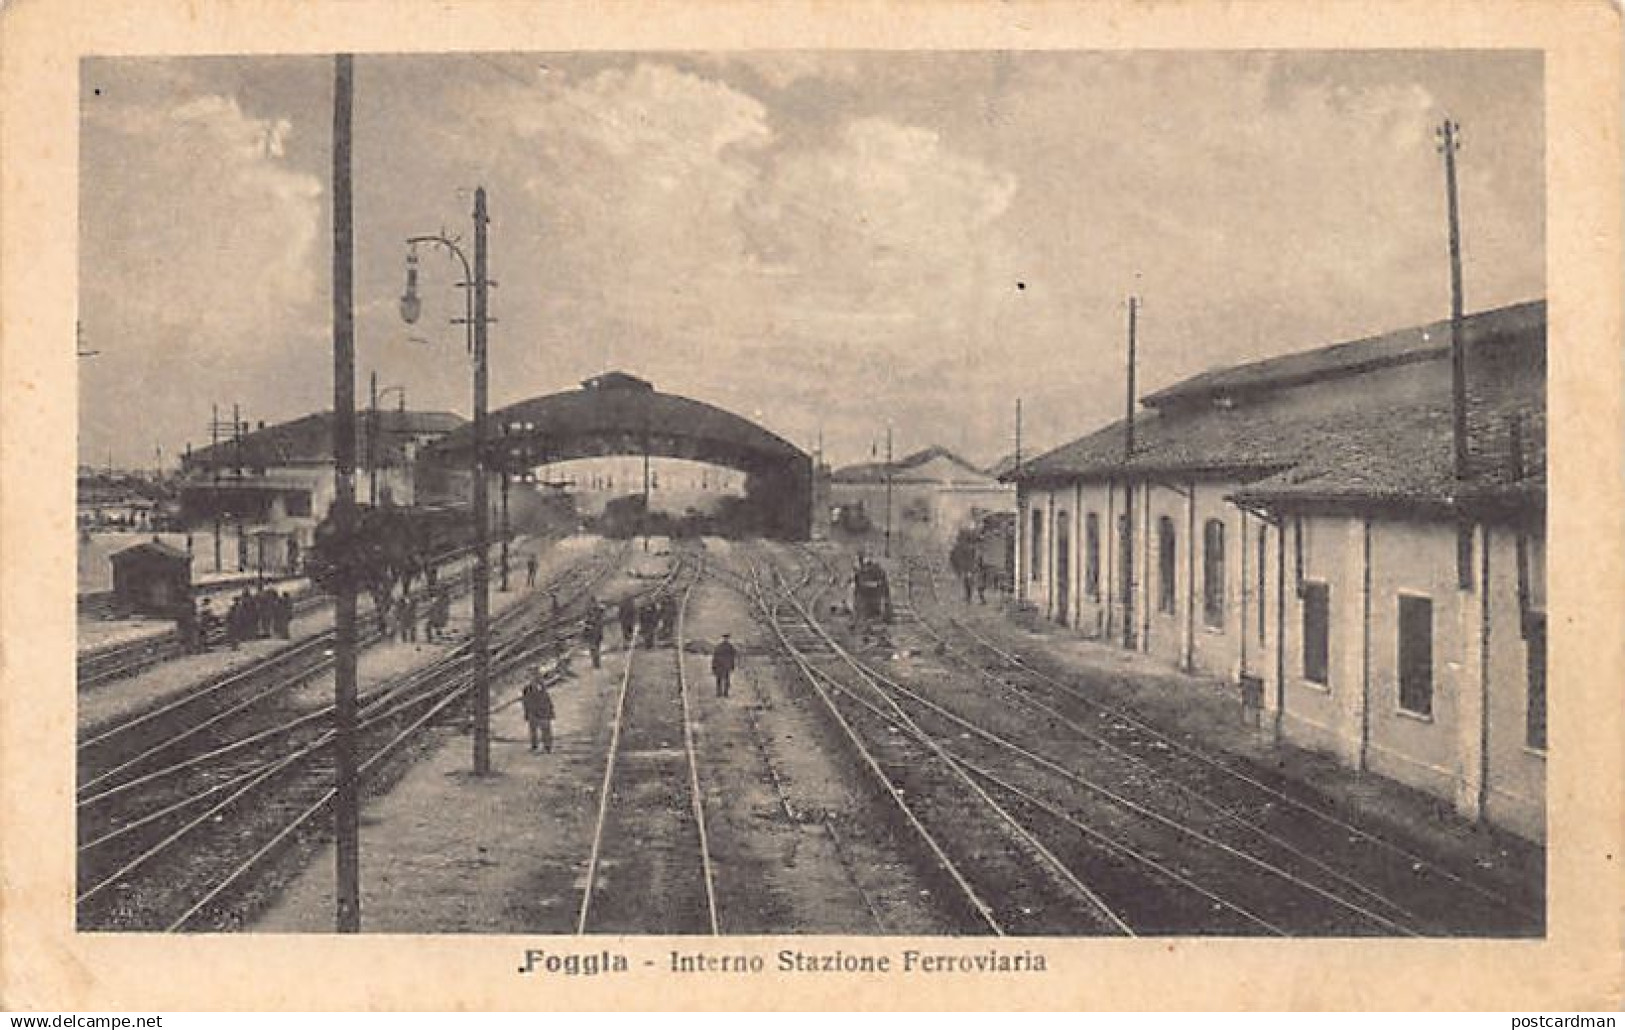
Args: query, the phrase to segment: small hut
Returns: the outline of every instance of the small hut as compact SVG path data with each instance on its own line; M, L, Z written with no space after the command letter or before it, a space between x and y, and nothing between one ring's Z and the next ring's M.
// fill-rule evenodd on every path
M191 597L191 555L154 539L117 552L110 557L113 575L115 609L122 614L144 614L162 617L173 617L181 603L189 604Z

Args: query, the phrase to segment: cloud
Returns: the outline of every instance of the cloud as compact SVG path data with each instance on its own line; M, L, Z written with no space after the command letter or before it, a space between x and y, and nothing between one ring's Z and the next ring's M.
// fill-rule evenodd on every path
M191 396L240 397L245 377L279 377L290 342L324 330L317 241L323 219L321 181L286 164L283 154L294 125L287 118L252 118L230 97L206 94L97 106L87 114L83 136L84 159L98 174L87 178L81 204L84 274L81 313L88 342L102 353L86 369L88 394L97 402L86 414L87 445L125 433L183 439L198 432L189 413L149 404L173 391L177 373L183 370Z

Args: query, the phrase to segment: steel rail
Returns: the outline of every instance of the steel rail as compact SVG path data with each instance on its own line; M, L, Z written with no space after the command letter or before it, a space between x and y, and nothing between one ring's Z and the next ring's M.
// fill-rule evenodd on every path
M333 741L331 729L312 742L257 769L249 771L169 807L177 812L221 791L242 784L228 796L76 897L76 905L84 904L168 850L258 788L266 786L280 774L302 763L311 761ZM368 729L412 706L429 700L432 710L429 716L414 723L410 733L466 694L473 681L460 667L467 661L466 643L450 655L424 669L413 670L378 691L367 701L371 711L359 726ZM540 599L534 597L504 612L497 623L504 628L523 621ZM581 592L619 563L611 562L596 571ZM426 679L430 686L416 698L399 699L404 690L421 689ZM500 674L512 673L515 664L502 655ZM156 813L141 820L145 824L173 811ZM523 633L522 638L545 632L536 628ZM285 827L276 839L283 840L293 827ZM439 677L450 677L441 684L432 681ZM371 758L361 769L369 769L374 762ZM100 840L84 847L99 846ZM377 710L392 700L396 703Z
M1061 878L1111 925L1126 936L1136 936L1134 929L1068 866L955 762L935 736L928 733L910 716L901 707L884 687L878 674L858 661L791 595L787 599L802 621L819 636L844 663L856 673L895 714L895 719L911 736L928 749L1005 824ZM840 689L841 685L831 673L819 670L831 685ZM885 686L896 686L888 679Z
M614 713L603 778L601 783L599 804L583 893L578 915L575 933L582 936L586 933L597 880L604 836L607 823L614 773L618 757L620 736L623 726L626 701L629 691L633 666L642 626L635 626L625 648L626 659ZM661 584L651 592L659 592L674 580L681 563L674 562L673 567Z
M1197 788L1185 783L1172 772L1161 768L1126 748L1109 740L1022 689L1012 685L971 660L961 656L959 663L1017 702L1028 707L1053 723L1066 727L1082 740L1107 751L1169 786L1224 821L1304 862L1331 879L1389 910L1396 916L1415 924L1428 924L1427 920L1375 888L1334 867L1285 838L1252 822ZM919 614L918 607L913 608L918 625L941 645L944 654L958 655L959 649ZM911 601L913 581L911 576L907 580Z
M883 792L892 802L981 921L996 936L1003 937L1007 935L997 916L920 818L821 684L813 668L798 650L792 647L777 619L776 606L771 603L759 580L759 571L752 566L752 576L755 599L784 650L823 703Z
M700 789L698 761L689 702L689 685L686 670L685 632L686 612L694 588L692 584L684 592L677 615L674 640L685 747L688 761L691 802L698 833L710 931L713 936L720 935L720 920L714 884L715 873L710 848L703 799ZM694 569L696 577L703 575L704 564L701 560Z
M1120 807L1198 840L1260 869L1269 872L1387 929L1406 936L1417 936L1416 932L1274 864L1237 848L1179 820L1149 808L1006 737L988 730L908 688L877 673L871 673L878 679L886 680L889 690L901 693L969 733L1055 773L1067 780L1112 802Z
M971 773L1014 795L1020 800L1043 811L1056 821L1066 824L1108 849L1123 854L1245 918L1278 936L1290 936L1286 932L1237 904L1219 896L1140 851L1116 840L1034 794L1010 783L986 768L956 753L949 752L949 760ZM860 696L831 676L830 681L833 686L889 724L900 730L909 729L903 721L866 698Z
M1273 799L1305 813L1342 833L1354 836L1417 867L1430 870L1474 894L1524 916L1538 918L1539 914L1517 900L1468 879L1415 852L1261 780L1167 734L1130 711L1090 698L1071 685L1040 669L996 643L963 621L950 615L945 617L949 623L1008 665L1021 670L1091 708L1120 719L1174 750L1266 794ZM933 593L941 604L936 588L935 569L923 562L930 571Z

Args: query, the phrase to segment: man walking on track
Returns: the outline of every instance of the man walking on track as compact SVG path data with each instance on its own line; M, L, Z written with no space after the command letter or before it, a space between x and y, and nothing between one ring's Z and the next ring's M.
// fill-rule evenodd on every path
M621 601L618 612L623 646L630 646L637 621L637 611L635 603L629 595Z
M551 723L554 717L554 708L548 689L546 668L538 666L522 695L522 704L530 735L530 750L535 753L539 742L547 753L551 753L552 747Z
M727 698L731 684L731 674L737 664L738 652L732 643L728 634L724 634L713 652L712 661L712 669L716 682L716 697Z
M602 612L595 600L591 605L584 625L583 638L589 647L594 669L601 668L601 648L603 637L603 617Z
M539 565L539 561L536 554L532 553L527 556L526 564L527 588L535 588L537 576Z

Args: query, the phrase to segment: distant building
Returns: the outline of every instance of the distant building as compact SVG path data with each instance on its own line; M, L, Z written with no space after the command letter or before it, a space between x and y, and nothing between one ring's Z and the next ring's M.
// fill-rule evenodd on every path
M181 514L188 526L208 526L219 516L254 540L254 552L246 562L253 567L270 557L278 565L290 538L298 548L309 547L315 526L326 516L336 493L336 464L333 452L333 413L321 412L269 427L264 424L234 440L227 440L192 452L182 460ZM418 450L465 424L461 417L447 412L387 410L357 413L357 502L371 503L375 481L377 505L411 505L415 499L414 462ZM259 552L268 547L275 553L262 556Z
M830 474L828 505L835 507L861 505L876 530L883 533L889 479L894 532L922 536L940 543L950 540L959 529L978 525L984 515L1015 510L1015 488L940 446L930 446L891 463L873 462L842 467Z
M1049 620L1250 688L1263 709L1265 725L1284 737L1450 800L1468 818L1485 818L1532 838L1544 837L1546 726L1545 639L1545 304L1537 301L1481 313L1466 319L1469 459L1465 478L1455 478L1449 322L1445 322L1201 374L1143 399L1128 454L1123 421L1034 458L1009 475L1019 486L1018 593Z
M78 471L76 487L76 524L81 529L118 529L148 531L159 528L166 518L166 486L151 479L128 473L111 473L81 466Z

